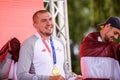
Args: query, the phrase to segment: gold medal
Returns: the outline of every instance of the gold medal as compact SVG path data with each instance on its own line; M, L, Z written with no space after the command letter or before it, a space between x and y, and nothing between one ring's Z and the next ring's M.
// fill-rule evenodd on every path
M55 76L60 75L60 70L58 68L54 67L52 70L52 75Z

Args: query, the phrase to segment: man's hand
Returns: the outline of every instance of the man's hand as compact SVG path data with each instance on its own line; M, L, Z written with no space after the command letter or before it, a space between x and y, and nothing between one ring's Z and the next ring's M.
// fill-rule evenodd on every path
M76 76L75 80L82 80L82 76L81 75L77 75L79 76Z
M65 78L63 76L59 75L55 76L51 76L50 75L49 80L65 80Z

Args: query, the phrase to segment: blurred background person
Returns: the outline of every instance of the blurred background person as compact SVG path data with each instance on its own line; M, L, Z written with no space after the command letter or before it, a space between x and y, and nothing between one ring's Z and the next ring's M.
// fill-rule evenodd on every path
M19 57L20 42L20 41L16 38L15 37L11 39L7 42L6 43L1 49L0 52L0 80L9 80L9 79L13 80L17 80L16 75L17 62Z
M120 35L120 18L115 16L113 16L109 18L105 23L101 24L98 25L101 26L102 30L101 28L100 32L93 32L89 34L85 37L81 43L80 48L81 65L82 76L84 80L119 80L120 78L120 65L119 67L120 59L120 45L114 41L117 40Z

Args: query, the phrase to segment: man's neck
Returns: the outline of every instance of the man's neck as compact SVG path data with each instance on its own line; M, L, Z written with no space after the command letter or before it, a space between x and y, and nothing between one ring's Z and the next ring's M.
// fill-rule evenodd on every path
M42 39L46 40L50 40L50 36L45 35L41 35L40 33Z
M104 38L105 38L105 34L104 31L101 30L100 32L100 36L103 42L106 42Z

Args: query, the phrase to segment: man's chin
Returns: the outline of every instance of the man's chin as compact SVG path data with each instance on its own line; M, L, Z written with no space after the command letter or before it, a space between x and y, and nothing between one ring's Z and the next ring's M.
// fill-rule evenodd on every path
M105 42L113 42L113 40L105 40Z
M52 33L48 33L45 35L50 36L52 35Z
M110 40L110 42L114 42L116 40L111 39L113 40Z

